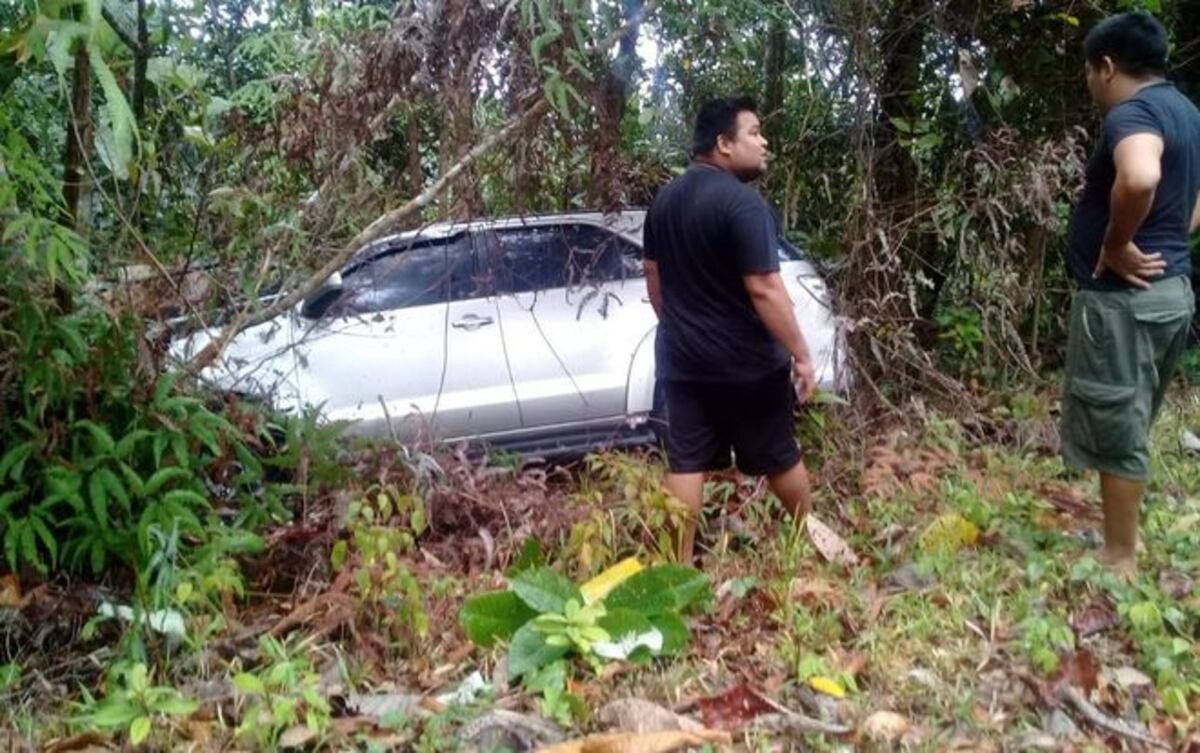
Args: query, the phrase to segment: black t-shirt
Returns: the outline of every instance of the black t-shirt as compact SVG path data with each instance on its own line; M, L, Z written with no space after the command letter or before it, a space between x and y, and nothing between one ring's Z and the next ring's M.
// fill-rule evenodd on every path
M1150 133L1160 135L1165 143L1161 161L1161 177L1150 212L1133 237L1134 243L1146 253L1162 253L1167 265L1163 277L1190 275L1189 228L1200 187L1200 111L1168 81L1145 87L1106 113L1097 147L1087 166L1083 193L1072 214L1066 257L1068 268L1081 289L1114 290L1128 288L1129 284L1107 271L1098 279L1092 279L1109 219L1110 197L1116 173L1112 151L1123 138L1139 133Z
M712 166L694 163L683 174L659 190L647 214L644 230L645 257L659 264L663 307L656 343L657 375L659 379L714 382L741 382L757 380L787 366L790 355L771 335L755 310L743 283L743 275L779 271L778 238L774 215L761 196L730 173Z

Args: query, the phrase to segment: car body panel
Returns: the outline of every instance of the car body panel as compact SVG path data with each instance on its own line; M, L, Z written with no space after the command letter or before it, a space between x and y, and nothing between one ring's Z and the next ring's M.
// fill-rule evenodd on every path
M375 241L357 253L344 269L347 283L333 309L316 321L301 314L303 307L239 334L204 376L222 388L268 398L278 407L292 411L306 405L320 405L325 419L350 421L349 433L402 439L480 440L525 451L646 439L647 419L655 408L654 340L657 323L639 266L644 211L629 211L613 215L584 212L435 224ZM781 272L812 353L822 388L843 389L840 337L824 283L816 268L790 248L781 248ZM469 242L473 261L450 264L442 302L430 293L396 309L388 298L404 287L404 274L373 270L394 259L429 258L443 243L459 260ZM544 258L530 249L554 249L553 234L561 233L570 252L560 284L542 287L555 267L534 281L515 281L514 273L534 268ZM378 291L362 295L365 310L337 311L356 277L371 280ZM203 330L173 343L175 353L183 359L199 351L214 334ZM617 258L592 248L621 248Z

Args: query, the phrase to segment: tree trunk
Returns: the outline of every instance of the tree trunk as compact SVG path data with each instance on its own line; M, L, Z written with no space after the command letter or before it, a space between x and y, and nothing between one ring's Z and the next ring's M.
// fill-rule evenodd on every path
M409 112L406 127L407 169L410 195L419 195L424 186L424 176L420 152L421 140L421 126L418 108L414 107Z
M89 193L85 190L88 182L86 166L84 160L92 142L91 93L92 78L90 60L85 45L81 42L76 42L72 75L72 86L64 162L64 174L63 193L65 208L64 224L80 227L86 213L82 200Z
M147 79L147 69L150 52L149 37L146 16L146 5L145 0L137 0L137 46L135 50L133 94L132 107L136 122L140 128L144 117Z
M764 93L761 110L763 118L765 131L769 140L771 134L777 132L782 116L784 93L783 75L787 64L787 28L780 19L772 19L767 39L764 66Z
M596 132L591 157L592 182L588 188L589 203L606 210L616 210L623 202L622 157L620 149L620 133L631 83L640 63L636 49L644 0L623 0L623 21L632 21L620 41L618 55L605 74L604 79L595 96L597 115Z

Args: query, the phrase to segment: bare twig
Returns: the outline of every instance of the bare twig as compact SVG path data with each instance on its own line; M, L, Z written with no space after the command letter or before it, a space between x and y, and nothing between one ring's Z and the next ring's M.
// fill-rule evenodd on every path
M1058 696L1069 703L1082 717L1095 726L1107 731L1158 749L1170 751L1172 747L1162 740L1119 719L1107 716L1086 699L1083 694L1078 688L1065 684L1058 690Z
M254 301L249 302L224 330L187 363L188 370L195 374L216 360L235 336L244 329L266 321L294 306L352 258L355 252L368 243L381 237L431 204L461 175L482 157L494 149L505 144L550 111L550 101L540 95L527 109L511 118L505 125L489 134L422 192L401 206L384 214L361 231L300 285L257 313L253 312ZM621 26L596 45L592 52L603 52L619 41L631 23L640 22L656 4L653 0L644 5L642 15Z

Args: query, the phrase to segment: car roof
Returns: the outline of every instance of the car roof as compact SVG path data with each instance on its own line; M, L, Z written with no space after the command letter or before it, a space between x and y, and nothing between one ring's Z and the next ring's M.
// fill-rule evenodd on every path
M399 243L449 238L465 232L476 232L486 230L545 227L566 224L587 224L605 228L634 242L640 246L642 242L642 229L646 212L643 208L629 208L619 212L607 213L600 211L574 211L517 215L467 220L438 221L410 230L380 238L370 243L355 253L356 260L386 249L392 249Z

